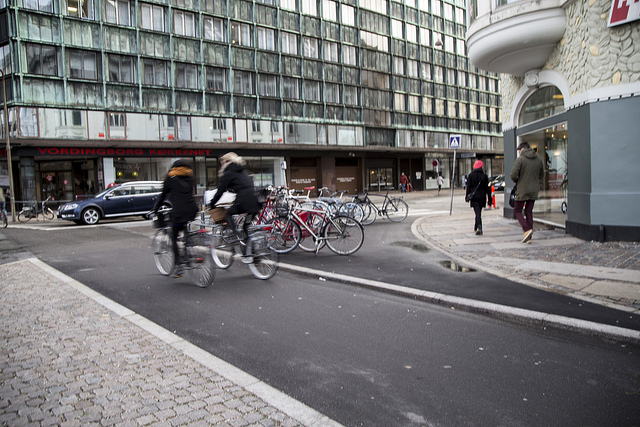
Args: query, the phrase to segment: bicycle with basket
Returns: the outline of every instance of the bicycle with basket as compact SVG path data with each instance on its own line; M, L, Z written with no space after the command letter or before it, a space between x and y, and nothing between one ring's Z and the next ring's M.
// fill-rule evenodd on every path
M177 241L185 277L194 285L200 287L208 287L213 283L215 276L215 266L210 255L209 240L209 233L203 221L193 221L189 223ZM157 230L153 238L152 245L154 261L159 272L164 275L173 274L177 268L172 248L172 234L170 216L171 208L166 206L160 209L157 215L150 211L149 216L153 218L153 225Z
M209 244L211 257L216 265L222 269L227 269L232 265L235 259L240 259L246 264L253 275L258 279L265 280L272 278L278 270L278 253L269 248L268 239L270 226L266 224L256 224L252 223L248 225L248 236L244 235L243 225L245 220L245 214L237 215L233 218L229 218L227 211L223 206L219 205L208 211L213 224Z

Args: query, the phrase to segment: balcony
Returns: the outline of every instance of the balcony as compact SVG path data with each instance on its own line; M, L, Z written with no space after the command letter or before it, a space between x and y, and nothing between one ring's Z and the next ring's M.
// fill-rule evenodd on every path
M565 29L565 11L563 7L567 0L510 1L500 0L491 0L491 6L484 10L477 8L477 4L483 5L489 3L482 0L472 1L474 9L470 11L473 20L467 32L467 41L468 55L472 63L478 68L492 72L523 76L526 72L542 68L547 61L551 53L563 36Z

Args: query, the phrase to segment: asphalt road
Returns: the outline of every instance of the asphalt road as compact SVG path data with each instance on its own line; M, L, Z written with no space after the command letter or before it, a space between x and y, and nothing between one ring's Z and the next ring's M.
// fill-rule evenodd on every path
M208 289L195 288L185 281L159 276L150 256L149 227L123 228L117 225L92 228L70 227L60 231L3 230L4 234L22 244L40 259L83 283L332 418L348 426L497 425L637 425L640 415L640 349L566 332L529 328L396 296L283 271L270 281L259 281L239 262L228 270L217 272L216 283ZM282 257L282 261L329 271L343 272L384 281L466 296L485 293L515 300L535 298L540 292L481 272L461 273L446 269L439 263L447 258L425 248L411 235L408 222L400 224L377 223L366 228L365 246L355 256L339 257L325 249L317 256L301 252ZM519 289L511 296L507 288Z

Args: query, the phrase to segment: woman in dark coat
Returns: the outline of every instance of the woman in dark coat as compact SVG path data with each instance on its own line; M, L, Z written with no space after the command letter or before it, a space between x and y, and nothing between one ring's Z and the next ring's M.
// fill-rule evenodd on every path
M232 207L227 210L227 217L230 218L234 215L246 213L245 222L243 227L246 235L248 225L255 214L259 212L261 207L256 196L252 179L249 175L245 168L245 161L235 153L231 152L224 155L220 158L221 167L219 173L220 178L216 192L210 203L210 207L214 208L216 204L225 192L230 190L236 194L236 198Z
M173 276L178 277L182 274L182 267L178 249L177 240L179 232L184 230L187 223L193 220L198 211L198 207L194 197L194 182L193 171L189 163L181 159L174 162L163 183L163 189L154 208L156 214L166 199L170 202L172 206L171 214L172 228L172 247L177 268L176 272Z
M475 221L474 230L477 235L482 235L482 219L481 217L482 211L490 201L491 194L488 185L488 178L482 168L484 163L480 160L477 160L474 164L474 169L468 176L466 190L466 195L470 195L473 194L469 202L475 213Z

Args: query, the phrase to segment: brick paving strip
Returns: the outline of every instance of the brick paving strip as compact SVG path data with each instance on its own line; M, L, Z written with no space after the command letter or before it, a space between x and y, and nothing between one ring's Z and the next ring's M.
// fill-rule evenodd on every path
M484 235L476 237L472 231L474 214L470 213L423 218L417 221L414 228L418 235L424 236L430 244L475 266L504 277L538 287L572 295L577 298L635 313L640 313L640 245L635 242L604 242L583 241L540 223L534 223L534 239L528 244L521 244L522 233L516 220L504 218L500 210L485 210L483 214Z
M71 426L100 425L137 426L152 425L317 426L339 425L333 421L234 367L194 346L127 309L105 298L36 259L30 259L0 266L0 326L2 337L0 360L0 425L56 425Z

